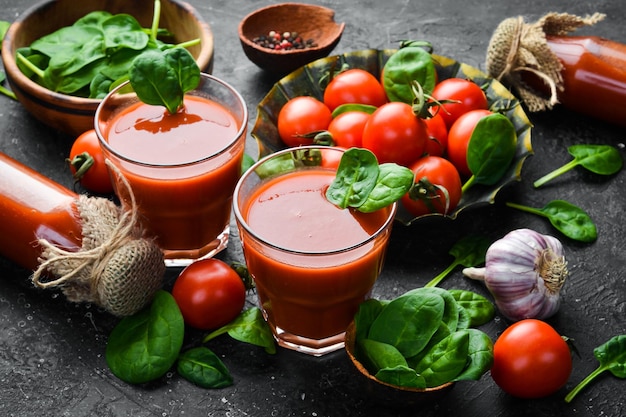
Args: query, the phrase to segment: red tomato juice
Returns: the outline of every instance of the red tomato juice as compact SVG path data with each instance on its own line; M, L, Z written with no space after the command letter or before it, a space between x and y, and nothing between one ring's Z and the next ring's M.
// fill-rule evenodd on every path
M244 146L245 134L240 134L241 125L227 109L218 103L196 96L186 96L184 109L175 114L170 114L162 106L151 106L138 102L123 109L106 122L105 138L111 150L104 150L119 168L130 184L138 205L143 224L155 237L160 247L164 249L166 257L200 257L213 248L209 246L229 225L233 190L240 175ZM128 194L117 184L118 196L128 202Z
M395 206L369 213L337 208L325 198L325 191L335 176L335 171L317 167L293 172L262 182L242 206L241 214L247 225L240 232L247 265L254 278L260 302L271 326L294 336L320 341L344 333L361 303L367 298L381 270Z

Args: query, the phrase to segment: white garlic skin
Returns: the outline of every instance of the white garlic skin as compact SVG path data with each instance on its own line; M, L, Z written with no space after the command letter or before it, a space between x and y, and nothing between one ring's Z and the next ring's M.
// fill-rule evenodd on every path
M511 232L491 245L486 254L485 268L466 268L463 273L471 278L483 280L491 293L500 312L507 318L513 321L517 321L528 318L544 319L553 315L558 311L560 304L559 292L567 276L567 271L561 241L551 236L541 234L529 229L519 229Z

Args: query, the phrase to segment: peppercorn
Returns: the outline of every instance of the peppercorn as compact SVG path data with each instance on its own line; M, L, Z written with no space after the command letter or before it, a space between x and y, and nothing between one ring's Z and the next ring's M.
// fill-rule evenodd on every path
M297 32L292 32L286 31L281 33L277 31L272 30L266 35L262 35L254 38L253 42L262 47L274 50L291 50L312 48L318 46L313 39L304 40Z

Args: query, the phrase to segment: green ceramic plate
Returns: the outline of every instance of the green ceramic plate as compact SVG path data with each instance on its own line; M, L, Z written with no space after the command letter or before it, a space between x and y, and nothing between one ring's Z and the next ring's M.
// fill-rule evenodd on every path
M297 96L309 95L322 99L324 84L320 82L331 68L339 68L345 64L352 68L362 68L378 76L386 61L396 50L362 50L321 59L300 68L278 81L258 105L256 122L251 133L259 145L259 157L264 156L286 147L279 137L277 130L277 119L279 111L288 100ZM505 174L499 182L491 186L475 185L469 188L454 211L445 217L453 219L466 209L492 204L498 191L510 183L520 180L522 166L526 158L533 153L531 141L531 124L516 97L500 83L478 69L445 57L434 55L437 65L439 80L456 77L471 79L478 84L485 87L486 94L490 104L497 102L509 110L504 113L514 124L517 134L517 150L514 160ZM430 214L413 219L400 205L397 218L401 223L408 225L419 219L443 215L437 214Z

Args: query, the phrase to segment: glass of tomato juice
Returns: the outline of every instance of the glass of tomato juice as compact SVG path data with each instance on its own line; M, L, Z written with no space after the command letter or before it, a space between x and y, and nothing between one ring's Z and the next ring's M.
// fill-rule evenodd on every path
M248 118L246 102L232 86L204 72L197 88L185 95L183 108L173 115L165 107L144 104L123 84L109 93L97 108L95 119L95 128L105 157L110 160L118 173L112 173L114 188L119 200L127 207L130 203L129 189L120 183L121 177L126 179L134 196L142 225L162 249L168 266L183 266L203 257L209 257L224 249L228 243L233 191L241 172Z
M362 213L352 209L342 209L327 200L324 193L334 178L343 150L338 148L313 146L286 149L262 158L242 175L234 191L233 207L247 267L255 282L259 305L280 346L316 356L322 355L343 348L345 331L363 301L367 299L381 271L396 209L395 204L371 213Z

